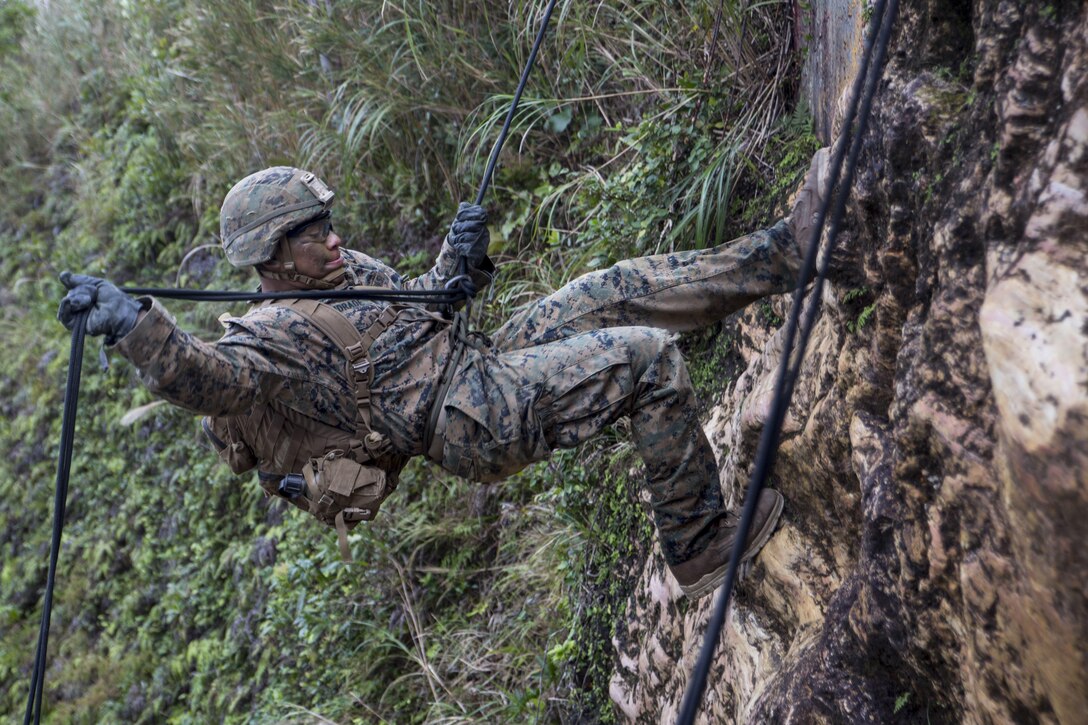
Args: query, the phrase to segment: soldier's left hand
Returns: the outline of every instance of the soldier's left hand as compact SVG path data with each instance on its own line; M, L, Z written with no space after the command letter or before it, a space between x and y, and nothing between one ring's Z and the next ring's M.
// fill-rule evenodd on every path
M471 266L478 267L483 261L486 256L490 240L489 230L487 226L488 214L482 206L461 201L457 214L447 237L448 241L461 255L465 257Z
M86 331L92 335L106 335L106 343L112 345L135 327L142 306L107 280L90 276L63 272L59 279L69 290L59 307L57 318L69 331L73 327L77 313L89 310Z

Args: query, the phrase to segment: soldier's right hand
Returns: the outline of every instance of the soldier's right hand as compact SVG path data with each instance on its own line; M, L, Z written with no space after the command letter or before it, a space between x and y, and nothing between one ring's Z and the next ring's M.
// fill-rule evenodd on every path
M110 282L96 277L75 274L65 271L60 276L60 280L68 290L58 309L57 319L70 331L73 327L77 313L89 311L86 330L90 335L105 335L107 344L112 345L135 327L142 305L127 295Z
M487 254L490 238L487 224L488 216L483 206L461 202L458 211L447 236L449 242L468 262L473 267L479 267Z

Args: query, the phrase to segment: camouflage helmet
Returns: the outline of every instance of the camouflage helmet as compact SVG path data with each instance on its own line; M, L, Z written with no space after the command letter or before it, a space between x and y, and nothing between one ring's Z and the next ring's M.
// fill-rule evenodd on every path
M221 208L220 221L221 242L230 263L237 267L257 265L273 258L280 240L288 231L321 214L331 206L335 195L324 183L312 173L291 167L280 166L262 170L246 177L234 185L225 197Z

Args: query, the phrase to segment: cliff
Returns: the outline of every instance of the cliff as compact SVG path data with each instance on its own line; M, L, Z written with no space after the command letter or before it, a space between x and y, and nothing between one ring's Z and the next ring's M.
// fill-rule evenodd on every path
M1079 723L1088 718L1088 604L1084 584L1088 572L1088 289L1088 10L1080 3L949 2L909 0L903 2L850 199L846 232L839 239L862 253L857 281L829 287L786 424L772 483L788 498L783 523L739 587L719 646L702 712L707 722L862 722ZM612 680L611 697L631 720L673 721L712 606L711 598L689 607L655 555L648 562L614 643L620 663ZM734 322L746 370L723 394L707 427L721 455L723 485L734 502L743 498L778 359L779 336L750 311ZM834 34L816 22L811 52L819 56ZM823 82L813 105L826 109L838 90ZM784 319L789 300L779 299L773 309Z

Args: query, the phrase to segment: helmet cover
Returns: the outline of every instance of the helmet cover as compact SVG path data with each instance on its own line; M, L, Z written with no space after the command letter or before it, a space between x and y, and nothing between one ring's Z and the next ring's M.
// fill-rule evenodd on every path
M221 242L229 262L236 268L260 264L273 258L280 240L288 231L324 213L332 204L335 194L314 174L292 167L280 166L266 169L247 176L233 186L225 197L221 208L220 223Z

